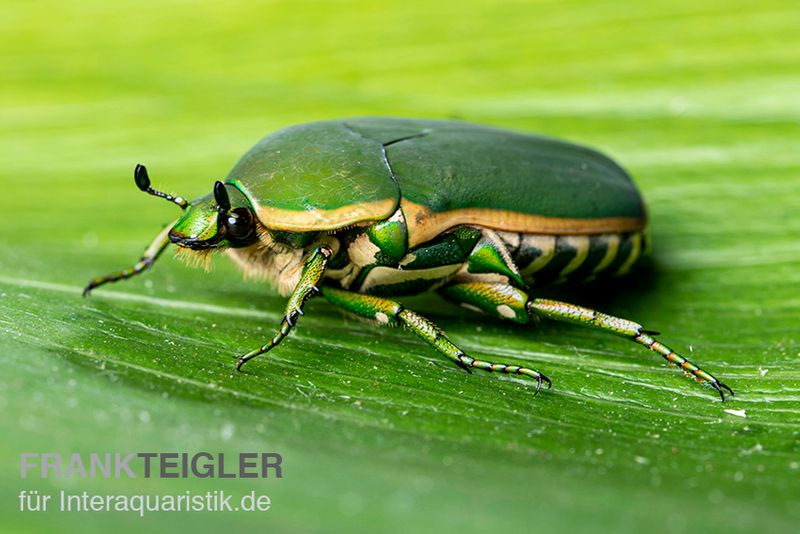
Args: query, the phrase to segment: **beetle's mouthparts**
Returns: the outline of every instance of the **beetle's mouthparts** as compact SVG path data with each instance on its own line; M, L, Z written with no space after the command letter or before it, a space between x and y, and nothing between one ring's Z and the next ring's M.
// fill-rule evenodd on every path
M205 250L219 247L219 243L215 241L205 240L200 240L190 237L189 238L170 232L169 234L169 238L172 243L180 247L195 250Z
M157 197L163 198L178 205L183 209L186 209L191 204L181 196L176 197L172 195L153 189L150 184L151 184L147 170L145 166L141 164L137 164L134 171L134 177L136 185L140 190Z

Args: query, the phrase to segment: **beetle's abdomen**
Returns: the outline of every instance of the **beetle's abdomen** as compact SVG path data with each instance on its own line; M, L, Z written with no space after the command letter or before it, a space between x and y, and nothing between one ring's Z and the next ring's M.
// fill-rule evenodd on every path
M506 244L513 259L526 283L531 286L541 286L555 283L588 281L600 275L609 275L613 276L626 274L648 248L648 241L646 231L637 232L589 235L500 234Z

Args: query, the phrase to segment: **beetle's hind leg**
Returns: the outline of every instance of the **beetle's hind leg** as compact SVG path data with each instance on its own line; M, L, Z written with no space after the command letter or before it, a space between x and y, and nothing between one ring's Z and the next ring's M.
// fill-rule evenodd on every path
M131 267L127 269L92 279L83 290L83 297L88 296L92 290L107 283L129 278L139 274L151 267L153 263L157 260L170 243L168 235L171 228L176 221L174 221L164 227L147 248L138 262Z
M545 376L534 370L520 366L497 363L476 359L466 354L447 337L439 327L427 319L404 307L398 302L374 296L347 291L332 287L324 286L321 290L322 295L331 303L351 314L374 321L380 324L394 326L403 325L457 365L470 372L473 367L490 372L524 375L536 380L537 394L544 382L550 387L551 381Z
M713 376L654 338L655 332L645 330L643 326L628 320L601 313L591 309L563 302L540 298L532 299L522 290L502 282L454 281L438 290L444 297L471 309L475 309L500 318L526 323L534 317L545 317L550 319L582 325L625 337L656 352L666 359L669 364L680 367L683 372L701 382L709 383L725 401L724 389L733 395L733 390Z
M643 326L628 320L598 312L591 309L563 302L546 299L533 299L528 302L527 306L530 313L556 320L587 326L623 336L656 352L665 358L670 365L678 366L687 376L694 377L698 382L710 384L719 394L722 400L725 401L724 389L733 395L732 389L693 363L653 337L657 333L645 330Z

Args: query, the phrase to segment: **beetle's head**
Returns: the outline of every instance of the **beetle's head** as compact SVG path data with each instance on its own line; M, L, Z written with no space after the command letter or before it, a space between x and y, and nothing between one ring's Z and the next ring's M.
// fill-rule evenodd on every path
M169 231L169 240L178 246L197 251L230 247L238 248L250 245L258 241L256 216L251 204L242 192L233 185L216 182L212 193L197 199L190 203L181 197L165 194L152 188L145 167L138 164L135 171L135 181L141 190L168 200L177 204L184 209L184 213Z
M256 216L247 198L235 186L216 181L213 193L195 200L169 232L169 238L176 245L194 250L232 247L236 248L250 245L258 240L256 229Z

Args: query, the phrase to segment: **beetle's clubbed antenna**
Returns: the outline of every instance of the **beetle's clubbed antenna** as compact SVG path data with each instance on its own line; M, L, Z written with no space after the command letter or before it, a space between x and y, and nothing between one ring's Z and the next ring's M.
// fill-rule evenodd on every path
M135 182L139 189L154 196L163 198L178 205L183 209L185 209L191 204L182 197L176 197L154 189L150 185L151 183L145 166L141 164L137 164L134 173Z

